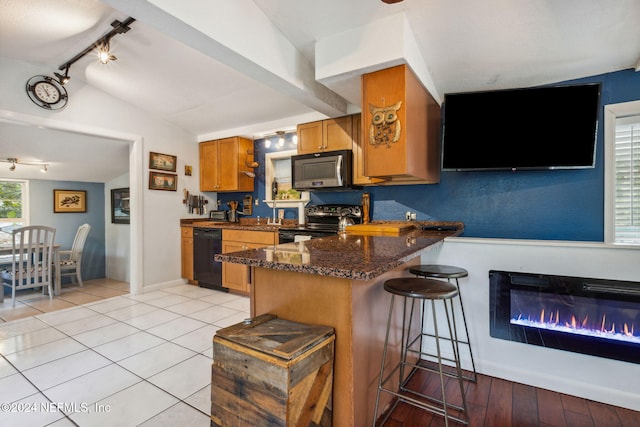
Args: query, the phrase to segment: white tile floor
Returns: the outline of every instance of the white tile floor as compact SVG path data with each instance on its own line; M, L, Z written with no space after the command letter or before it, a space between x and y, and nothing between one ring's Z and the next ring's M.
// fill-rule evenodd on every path
M249 298L187 285L182 285L139 295L125 295L0 324L0 425L15 426L179 426L209 426L212 339L218 329L240 322L249 316Z

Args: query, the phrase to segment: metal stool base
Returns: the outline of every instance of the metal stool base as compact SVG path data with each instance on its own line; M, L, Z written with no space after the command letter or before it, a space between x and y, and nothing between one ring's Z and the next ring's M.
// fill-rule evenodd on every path
M437 278L446 279L448 283L452 283L452 280L455 280L455 285L458 290L458 298L462 315L465 335L463 339L458 339L458 345L462 344L468 346L471 364L471 374L464 377L465 380L477 383L477 372L471 347L468 330L467 322L458 279L469 276L467 270L463 268L454 266L437 264L431 265L419 265L408 269L410 273L414 274L419 277L430 278ZM448 339L442 336L441 339Z
M386 393L395 396L396 400L386 414L380 425L385 423L399 402L403 402L434 414L444 417L446 427L450 420L463 424L468 424L468 417L462 371L459 358L453 299L458 294L453 284L446 284L455 290L448 293L435 291L431 296L427 290L422 296L418 290L410 294L403 289L399 290L392 287L387 287L387 283L396 279L392 279L385 284L385 289L392 293L377 394L374 413L373 427L375 427L381 393ZM403 296L403 318L400 362L385 375L385 366L389 338L389 334L396 294ZM418 391L409 389L406 384L418 370L436 373L440 376L440 386L441 398L426 395ZM433 334L424 334L425 304L428 299L431 303L431 310L433 319L435 344L437 352L433 355L422 351L422 338ZM462 403L458 405L447 401L445 390L445 376L457 379L459 384ZM439 336L435 303L438 300L442 301L445 309L447 326L451 339ZM420 300L421 304L420 323L420 332L412 338L409 336L416 300ZM435 357L438 369L434 369L420 364L422 356ZM442 355L441 341L451 343L453 358L447 358ZM399 383L397 388L392 388L386 384L397 374L399 375ZM428 286L430 282L447 283L428 279L410 279L417 286L421 280ZM446 371L444 361L454 362L455 373ZM409 353L416 355L418 360L414 363L406 358ZM410 312L407 311L407 298L411 299ZM408 327L406 327L407 314L409 317ZM418 343L418 350L411 348Z

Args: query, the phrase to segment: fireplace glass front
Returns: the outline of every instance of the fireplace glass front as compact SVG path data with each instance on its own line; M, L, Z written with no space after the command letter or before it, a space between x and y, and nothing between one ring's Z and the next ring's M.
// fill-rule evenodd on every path
M491 270L489 274L490 282L491 336L508 340L636 363L640 363L640 283L634 282Z

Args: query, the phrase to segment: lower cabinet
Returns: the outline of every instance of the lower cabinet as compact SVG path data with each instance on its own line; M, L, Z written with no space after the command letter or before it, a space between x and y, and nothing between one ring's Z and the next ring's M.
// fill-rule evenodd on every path
M194 261L193 244L193 227L181 227L181 277L188 279L189 283L195 284L194 277L194 272L193 265Z
M222 252L227 253L240 251L272 245L276 244L277 235L275 232L265 231L254 231L227 229L223 229L222 234ZM239 264L223 263L222 268L222 280L223 286L232 290L248 294L251 281L250 272L250 267Z

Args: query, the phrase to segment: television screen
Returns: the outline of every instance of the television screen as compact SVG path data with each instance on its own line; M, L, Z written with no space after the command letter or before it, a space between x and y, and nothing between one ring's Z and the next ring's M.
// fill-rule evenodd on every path
M595 152L600 90L600 84L560 86L450 94L445 95L443 111L443 135L442 170L560 169L589 168L595 167Z

